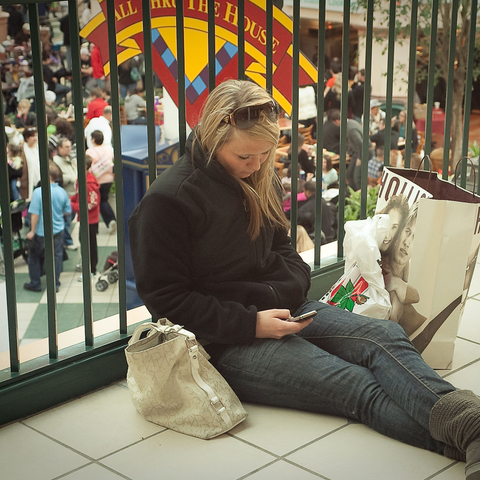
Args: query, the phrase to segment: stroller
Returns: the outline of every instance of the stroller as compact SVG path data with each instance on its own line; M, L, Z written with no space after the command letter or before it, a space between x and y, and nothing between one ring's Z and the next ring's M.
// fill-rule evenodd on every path
M28 208L29 202L22 199L11 202L11 216L12 226L13 248L14 259L15 258L22 256L26 263L28 260L27 242L21 237L21 230L23 226L22 212ZM1 223L2 212L0 210L0 238L3 234ZM0 262L3 263L3 251L0 257Z
M118 251L113 251L108 257L106 261L104 266L104 270L99 275L96 280L95 287L97 291L102 292L106 290L110 284L117 282L119 278L118 267Z

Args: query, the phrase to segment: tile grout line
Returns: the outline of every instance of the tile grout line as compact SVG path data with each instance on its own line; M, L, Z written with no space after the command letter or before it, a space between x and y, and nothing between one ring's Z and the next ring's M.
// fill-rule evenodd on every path
M126 480L133 480L132 478L125 475L101 463L97 461L95 461L88 464L69 471L65 473L53 478L52 480L59 480L68 476L72 474L73 473L78 472L87 467L93 465L97 465L109 471Z
M128 477L118 472L103 464L102 460L133 446L169 430L167 428L148 436L142 437L141 439L98 458L96 459L57 439L36 428L25 423L23 419L15 423L20 424L39 434L61 446L88 460L90 463L77 468L52 479L55 480L63 477L66 475L92 464L97 464L115 473L128 480L133 480Z
M307 471L327 480L329 479L300 465L297 464L291 460L286 457L295 453L339 431L344 429L350 425L350 422L343 425L300 446L282 455L279 455L255 444L236 435L228 432L226 434L229 436L263 452L276 457L276 460L267 465L269 465L278 461L282 460L287 462L306 471Z
M439 475L447 471L452 468L456 465L460 463L462 463L458 461L453 461L451 464L445 467L444 467L437 472L425 478L424 480L430 480L435 478Z
M480 358L477 358L477 359L470 362L456 369L449 372L442 377L445 378L454 374L465 369L466 368L480 362ZM478 344L475 342L471 342L476 344Z

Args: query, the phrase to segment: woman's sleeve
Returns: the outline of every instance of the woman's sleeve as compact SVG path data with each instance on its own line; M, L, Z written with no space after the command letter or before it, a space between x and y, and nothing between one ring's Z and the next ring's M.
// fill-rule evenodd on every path
M249 344L255 339L257 310L254 306L246 308L239 303L228 301L219 301L215 296L202 294L195 290L194 280L192 276L191 243L195 241L192 230L193 220L189 211L175 199L159 193L154 193L146 195L129 219L129 229L132 260L138 294L154 318L166 317L174 323L180 324L192 331L200 338L216 343L229 344Z
M296 277L301 284L305 295L306 296L310 287L311 281L311 271L309 265L304 262L304 261L295 249L291 243L291 239L285 229L276 229L271 250L281 255L284 259L290 270L296 273Z

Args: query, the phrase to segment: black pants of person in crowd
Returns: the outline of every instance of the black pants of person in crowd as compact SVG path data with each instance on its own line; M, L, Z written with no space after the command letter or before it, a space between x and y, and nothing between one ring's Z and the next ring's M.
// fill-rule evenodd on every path
M109 195L110 190L112 183L104 183L100 185L100 195L101 199L100 208L100 212L106 226L108 227L111 221L116 219L115 215L108 201Z

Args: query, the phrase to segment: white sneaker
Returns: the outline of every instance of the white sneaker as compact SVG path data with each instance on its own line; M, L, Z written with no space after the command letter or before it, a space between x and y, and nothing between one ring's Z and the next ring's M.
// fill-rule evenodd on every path
M115 233L117 229L117 222L114 220L112 220L109 224L109 226L107 227L110 233L111 234Z
M83 274L81 274L77 280L78 282L82 282L83 280ZM90 275L91 279L93 279L95 275L96 274L91 273Z

